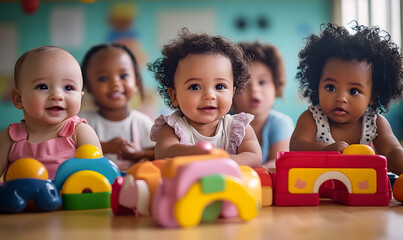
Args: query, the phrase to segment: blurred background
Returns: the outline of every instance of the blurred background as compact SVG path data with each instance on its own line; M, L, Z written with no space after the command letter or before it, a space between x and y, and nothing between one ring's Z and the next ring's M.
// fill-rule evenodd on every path
M308 106L308 102L300 97L295 77L298 63L298 53L305 44L305 40L311 33L318 34L322 23L332 22L346 27L350 21L355 20L364 25L377 25L391 34L393 41L401 46L402 38L402 0L247 0L241 1L219 0L179 0L175 1L129 0L0 0L0 130L6 127L13 122L19 122L23 117L22 112L13 107L9 99L9 92L13 85L13 68L18 57L26 51L42 45L57 45L69 51L80 63L87 50L94 45L106 42L124 42L132 49L142 66L142 74L146 88L146 99L141 105L138 99L133 100L133 108L139 109L154 118L162 113L166 114L170 111L164 106L157 93L154 79L145 67L146 63L160 57L161 46L175 37L180 29L187 27L192 32L205 32L224 36L235 42L244 41L257 41L274 44L280 49L285 60L287 71L287 84L283 98L276 101L274 108L289 115L296 122L299 116ZM394 103L386 115L399 139L403 139L403 104ZM83 108L91 108L90 99L86 96L83 102Z

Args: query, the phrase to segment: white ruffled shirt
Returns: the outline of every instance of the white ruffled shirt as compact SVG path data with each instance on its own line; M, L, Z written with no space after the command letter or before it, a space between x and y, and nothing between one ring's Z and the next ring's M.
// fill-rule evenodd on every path
M236 154L237 149L242 142L246 132L246 128L254 118L253 114L241 113L233 115L228 114L222 117L221 118L218 123L215 135L211 137L203 136L194 128L187 121L180 111L176 111L168 116L160 116L156 119L152 128L150 137L152 141L156 141L156 138L160 130L164 124L167 124L174 129L175 133L179 138L181 144L194 145L200 141L205 141L211 143L214 147L223 149L230 154Z

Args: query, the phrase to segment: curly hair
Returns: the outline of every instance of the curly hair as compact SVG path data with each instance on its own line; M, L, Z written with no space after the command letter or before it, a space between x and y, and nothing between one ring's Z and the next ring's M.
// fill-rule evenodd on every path
M140 75L139 65L134 55L130 49L124 45L119 43L112 43L108 44L100 44L92 47L85 55L83 61L81 65L82 74L84 86L85 87L88 85L87 68L90 61L95 54L96 53L104 49L111 48L117 48L121 49L127 53L132 61L134 69L136 85L139 90L141 100L144 100L144 91L143 87L141 73Z
M269 68L272 72L273 78L273 82L275 87L276 97L282 97L284 88L286 83L286 74L284 61L280 51L276 46L269 44L262 44L258 42L251 43L249 42L240 42L239 45L243 50L249 62L260 62Z
M248 69L248 65L244 57L243 52L240 47L223 37L210 35L204 33L200 34L194 34L189 32L187 28L183 28L176 39L172 40L168 44L163 46L162 53L163 57L159 58L155 61L147 64L149 70L153 72L158 83L158 90L166 105L172 109L177 109L172 103L169 95L168 88L174 88L174 75L180 60L191 54L217 54L227 57L231 62L234 79L234 86L236 89L236 94L240 92L244 87L249 78Z
M392 42L389 34L378 27L371 28L360 25L353 21L352 28L356 33L350 34L347 29L330 23L322 24L325 28L319 36L313 34L308 37L308 41L304 49L300 51L299 56L300 60L296 77L300 85L300 90L305 98L309 98L310 102L315 105L319 104L319 100L318 87L323 68L327 61L332 58L336 58L348 61L352 60L365 61L372 66L372 96L375 97L373 105L369 106L371 110L382 113L389 111L389 104L391 100L399 100L402 96L403 84L402 55L398 46Z

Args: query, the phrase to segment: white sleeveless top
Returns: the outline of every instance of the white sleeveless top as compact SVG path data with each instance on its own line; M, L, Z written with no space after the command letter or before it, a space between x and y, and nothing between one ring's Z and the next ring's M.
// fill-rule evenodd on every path
M151 135L150 136L151 140L155 141L158 134L163 125L167 124L174 129L175 133L180 140L180 144L193 145L200 141L205 141L211 143L214 147L223 149L230 154L236 154L237 149L242 142L246 132L246 128L254 118L253 114L241 113L233 115L227 114L220 119L216 129L215 135L211 137L201 135L196 129L191 126L179 110L168 116L164 116L162 115L156 119L151 131Z
M322 112L321 108L317 105L313 106L309 106L309 109L312 114L316 124L317 129L315 141L324 143L329 144L335 143L335 141L332 137L330 127L327 116ZM364 114L362 118L362 127L361 131L360 144L370 145L377 136L377 128L376 124L377 114L367 110Z

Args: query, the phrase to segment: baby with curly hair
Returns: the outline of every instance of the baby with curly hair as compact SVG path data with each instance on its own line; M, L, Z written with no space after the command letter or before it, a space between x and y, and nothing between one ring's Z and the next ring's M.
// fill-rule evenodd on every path
M389 123L380 113L387 112L391 101L401 99L403 87L402 80L402 54L397 45L391 42L390 35L376 27L369 28L355 23L352 27L355 34L350 34L346 28L329 23L319 36L311 34L305 47L299 54L300 62L298 67L297 78L300 82L300 89L304 97L307 97L312 105L300 117L290 141L290 151L343 151L349 144L365 144L373 146L377 154L386 156L389 171L399 174L403 173L403 148L393 133Z
M250 63L249 70L251 76L242 94L235 95L232 108L234 113L243 112L249 113L254 115L254 120L250 123L256 134L261 147L263 166L267 168L275 168L275 163L277 152L284 151L289 151L289 144L290 138L294 129L294 124L290 117L280 112L273 109L275 99L282 96L286 81L285 66L283 58L278 48L271 44L255 42L242 42L238 44L243 50Z
M224 149L229 153L231 158L241 165L247 165L253 167L261 166L262 156L260 146L253 129L249 124L253 119L252 115L244 113L233 115L227 114L231 107L233 96L243 88L248 80L248 66L244 58L242 50L235 44L220 36L214 36L206 34L193 34L184 28L178 37L163 47L162 53L163 57L148 65L148 69L154 73L159 85L159 92L167 106L177 111L168 116L161 116L156 119L151 131L151 140L156 141L155 152L155 158L167 158L177 156L201 154L205 154L210 151L196 143L203 141L210 143L215 147Z

